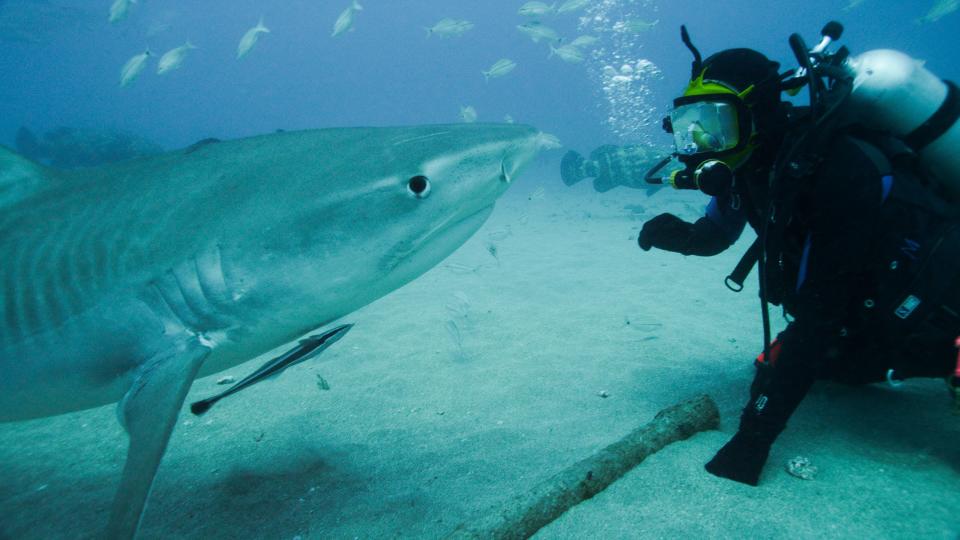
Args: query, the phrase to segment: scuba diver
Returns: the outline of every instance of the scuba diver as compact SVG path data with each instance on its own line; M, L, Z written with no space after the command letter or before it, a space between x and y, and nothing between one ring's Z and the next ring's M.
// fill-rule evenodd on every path
M924 162L947 138L954 149L960 135L960 100L955 86L932 76L937 91L916 92L916 85L888 95L899 98L913 87L911 100L878 104L901 114L915 112L908 129L864 120L855 92L868 92L872 79L857 79L863 88L854 90L853 79L896 60L890 50L877 57L857 57L863 63L875 62L857 73L845 47L830 57L823 49L843 31L838 23L829 23L820 46L810 51L796 34L790 40L802 69L779 73L779 64L748 48L727 49L702 59L683 27L682 38L694 57L690 82L663 125L674 138L677 158L686 168L659 180L651 169L646 180L701 190L712 197L703 216L693 224L667 212L645 222L637 242L644 251L656 248L688 255L713 256L731 247L748 224L759 236L726 281L730 288L738 291L754 265L758 267L764 322L764 347L737 432L704 467L713 475L756 486L771 447L816 380L830 379L853 384L900 381L910 377L945 377L956 401L960 377L960 287L960 217L948 182L960 183L956 158L939 168L954 177L936 179ZM769 328L768 303L781 306L789 325L772 341ZM782 92L795 93L806 86L811 95L811 106L795 106L781 99ZM911 59L909 69L930 73Z

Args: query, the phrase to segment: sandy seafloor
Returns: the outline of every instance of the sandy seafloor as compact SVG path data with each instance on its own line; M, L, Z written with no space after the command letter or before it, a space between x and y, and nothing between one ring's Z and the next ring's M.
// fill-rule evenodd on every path
M758 303L753 278L741 295L727 291L722 280L751 240L747 237L725 254L707 259L638 250L635 241L642 221L665 210L696 219L706 200L696 193L661 192L653 197L621 188L599 195L585 183L566 189L551 169L527 173L504 198L484 228L451 257L418 280L344 319L357 326L321 357L221 402L203 418L182 413L155 483L140 538L440 538L475 513L507 499L615 441L675 402L706 392L720 404L723 428L665 448L592 500L584 502L538 533L537 538L957 538L960 533L960 417L952 415L943 380L911 381L900 389L819 384L803 403L773 450L758 489L709 476L701 467L735 430L761 341ZM125 456L125 438L110 406L48 419L0 425L0 539L97 537L104 527ZM218 392L217 376L248 374L262 359L195 382L189 401ZM789 476L783 464L796 455L807 456L820 471L812 482ZM462 336L462 355L446 325L455 316ZM331 389L320 390L318 375ZM487 249L496 245L498 261Z

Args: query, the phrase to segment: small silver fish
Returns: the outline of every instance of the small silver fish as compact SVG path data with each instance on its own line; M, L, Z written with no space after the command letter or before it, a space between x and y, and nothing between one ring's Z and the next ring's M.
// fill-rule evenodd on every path
M179 68L184 61L189 51L196 48L196 47L188 41L183 45L175 48L168 51L162 55L158 63L158 67L157 74L162 75Z
M462 35L474 27L473 23L466 20L462 20L446 18L436 23L433 27L426 28L427 36L436 35L440 37L457 37Z
M264 26L262 16L257 25L246 32L239 43L237 51L237 59L243 58L254 46L257 42L260 34L271 32L268 28Z
M357 0L353 0L352 4L341 13L335 22L332 33L332 37L336 37L353 28L355 13L363 9Z
M451 272L455 274L462 275L476 273L480 268L479 266L473 267L461 264L455 263L449 263L444 266Z
M487 237L492 241L501 241L511 236L512 232L508 226L501 226L491 230L487 233Z
M528 35L534 42L538 42L542 39L547 41L556 43L562 40L558 33L554 30L544 25L538 21L532 21L517 26L518 30Z
M960 8L960 0L938 0L924 16L917 19L917 24L929 23L933 23L938 21L942 18L956 11Z
M528 16L532 17L548 15L554 12L556 4L550 5L540 1L528 1L519 8L518 13L523 16Z
M126 62L121 71L121 76L120 85L124 87L132 83L140 74L146 66L148 61L152 54L149 49L141 53L132 57Z
M146 34L147 37L154 37L161 34L169 31L172 27L172 24L160 21L155 21L149 25Z
M545 132L541 132L536 135L536 143L539 148L543 150L550 150L562 148L561 140L556 136Z
M487 70L481 72L487 80L504 76L513 71L517 66L515 62L506 58L502 58L495 63Z
M587 47L592 45L598 41L598 38L588 35L584 35L578 37L569 43L571 45L577 47Z
M651 22L640 19L630 19L625 21L619 21L613 25L614 32L641 34L650 30L659 23L659 19Z
M468 123L474 123L477 119L477 112L473 106L461 106L460 111L460 115L463 122Z
M557 56L565 62L574 63L579 63L583 61L585 57L583 51L577 47L571 44L567 44L559 47L550 46L550 53L549 57Z
M856 8L866 0L849 0L847 5L843 8L843 11L850 11Z
M581 9L589 4L591 0L567 0L557 9L557 13L563 13L576 11Z
M112 4L110 9L109 20L110 23L116 23L124 20L127 16L132 5L136 3L136 0L115 0Z

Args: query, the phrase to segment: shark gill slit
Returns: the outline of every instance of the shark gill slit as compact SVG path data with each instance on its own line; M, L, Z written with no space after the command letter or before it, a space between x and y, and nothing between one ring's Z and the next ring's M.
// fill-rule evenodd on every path
M81 230L81 225L90 223L89 207L83 210L81 215L73 220L74 226L69 228L63 233L61 242L64 247L64 251L58 258L59 263L65 267L65 278L76 291L81 299L85 297L89 298L93 288L86 262L87 258L84 254L89 237L83 234L87 231Z
M21 276L29 280L20 283L33 283L33 287L25 288L24 293L31 295L23 300L29 306L33 306L27 313L32 313L32 317L28 316L24 321L24 329L28 335L39 332L41 328L53 326L55 322L63 320L61 301L59 291L56 285L57 277L45 268L52 254L55 235L47 234L38 239L30 253L31 257L29 269L26 276Z
M7 271L3 272L4 278L3 289L4 287L4 298L3 307L4 313L2 334L4 343L9 343L21 337L18 330L16 310L16 299L17 289L16 285L18 282L16 271L11 269L18 266L18 260L8 261Z
M214 245L209 248L201 251L199 255L194 258L194 266L203 296L214 306L221 309L228 307L231 297L227 286L222 264L222 255L219 245Z
M42 272L42 256L43 239L33 245L33 249L24 249L20 251L18 259L17 270L20 274L18 280L21 284L25 283L33 285L23 287L19 290L18 311L17 322L22 336L31 335L42 323L40 314L39 305L43 303L46 295L43 293L45 278Z
M188 305L181 289L172 270L167 270L156 282L157 288L166 307L174 317L173 322L178 326L188 331L196 332L202 320L192 311Z
M208 329L216 325L217 319L215 308L206 297L201 286L195 259L192 259L174 268L172 272L186 306L198 319L198 326Z
M226 328L228 320L223 312L226 307L227 291L223 276L220 258L218 253L216 258L209 261L199 262L199 257L194 257L180 264L175 268L168 271L154 283L165 309L176 325L191 332L201 333L216 329ZM215 291L212 296L206 292Z
M67 274L65 265L61 263L47 268L43 272L45 280L43 285L47 293L48 322L52 328L69 318L72 313L78 312L81 308L82 304L75 291L71 286L72 282ZM52 231L48 236L49 240L42 243L37 251L38 265L34 275L39 275L41 268L39 264L44 263L48 265L53 261L57 261L57 243L53 240L60 237L59 231Z

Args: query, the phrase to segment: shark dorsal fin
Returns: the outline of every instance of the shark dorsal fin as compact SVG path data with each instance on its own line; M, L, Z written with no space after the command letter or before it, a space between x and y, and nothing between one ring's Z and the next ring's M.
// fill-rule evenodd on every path
M5 147L0 146L0 209L12 206L44 188L50 180L48 169L24 157L19 155Z

